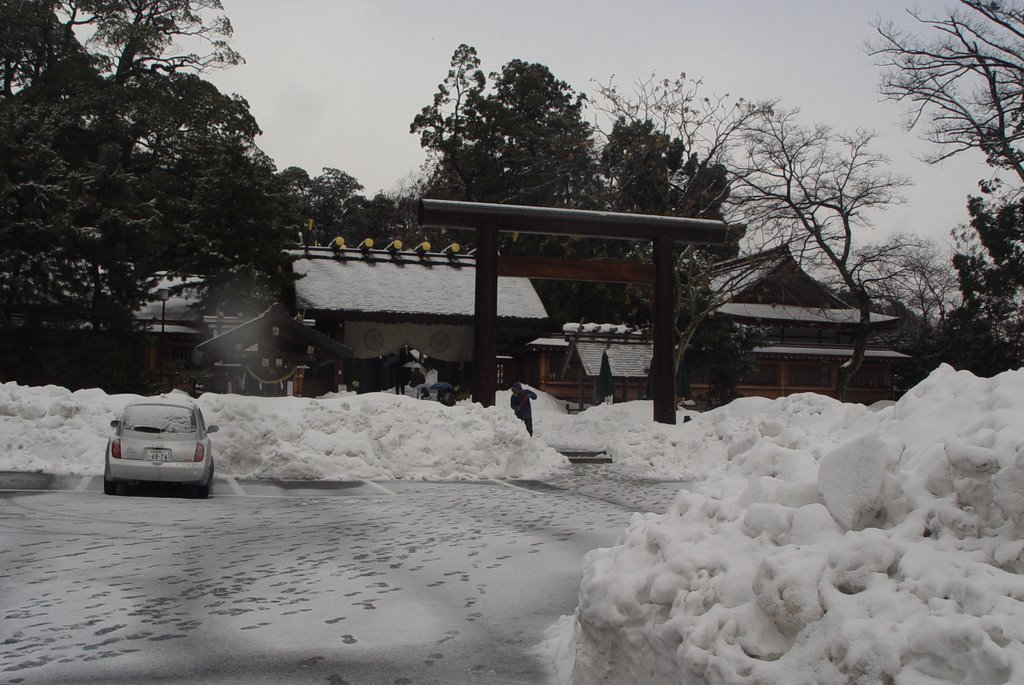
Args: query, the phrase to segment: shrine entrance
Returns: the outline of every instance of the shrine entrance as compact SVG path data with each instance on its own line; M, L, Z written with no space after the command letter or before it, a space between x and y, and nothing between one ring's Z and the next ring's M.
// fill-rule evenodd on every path
M653 404L655 422L676 424L674 350L675 284L672 255L674 243L718 245L726 242L728 229L723 222L711 220L438 200L421 199L418 206L418 223L425 228L459 228L476 230L476 266L472 398L485 406L494 406L496 390L496 328L498 275L545 279L648 284L653 286ZM538 257L501 256L497 253L499 232L633 240L650 240L653 244L653 264L612 261L569 260Z

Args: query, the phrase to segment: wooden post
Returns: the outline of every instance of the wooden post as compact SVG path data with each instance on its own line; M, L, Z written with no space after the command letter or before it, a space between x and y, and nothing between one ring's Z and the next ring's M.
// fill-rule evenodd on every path
M654 263L655 269L653 335L653 406L654 420L659 423L676 424L674 353L675 285L672 254L673 240L665 235L654 239Z
M504 276L640 283L647 282L651 275L646 265L617 265L609 262L585 263L546 259L542 257L518 258L497 256L497 235L501 231L551 235L638 240L653 240L655 297L654 318L654 417L657 422L676 424L674 357L675 299L672 249L673 242L700 244L723 244L729 235L724 223L713 220L589 211L422 199L418 203L417 221L422 227L472 229L477 231L477 258L473 396L486 407L494 405L496 362L497 273L500 267Z
M495 226L489 225L477 229L474 329L472 399L486 407L494 406L496 390L496 347L498 231Z

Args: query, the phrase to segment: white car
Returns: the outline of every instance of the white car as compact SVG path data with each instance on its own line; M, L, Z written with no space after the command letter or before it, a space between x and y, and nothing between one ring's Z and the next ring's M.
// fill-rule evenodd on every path
M209 434L217 432L217 425L206 425L199 407L186 395L172 395L134 400L126 406L121 418L113 420L110 425L116 430L108 441L105 458L104 481L104 492L109 495L117 494L119 483L146 482L176 483L191 486L196 497L205 498L209 496L214 473L214 465Z

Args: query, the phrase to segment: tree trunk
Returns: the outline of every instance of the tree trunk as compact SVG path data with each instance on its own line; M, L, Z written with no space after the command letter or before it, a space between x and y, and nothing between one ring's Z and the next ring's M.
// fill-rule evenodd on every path
M841 401L846 401L847 392L850 381L863 362L870 330L870 319L871 299L863 289L858 289L855 294L858 303L859 315L858 325L853 342L853 351L850 359L840 366L837 381L837 398Z

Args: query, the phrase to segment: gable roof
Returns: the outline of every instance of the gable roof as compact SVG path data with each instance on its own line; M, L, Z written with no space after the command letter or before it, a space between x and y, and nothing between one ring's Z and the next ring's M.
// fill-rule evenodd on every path
M709 271L711 289L716 292L726 291L732 296L738 295L751 285L764 279L779 271L792 257L787 248L783 246L759 253L722 261L714 264Z
M197 346L196 350L206 361L220 361L247 348L265 338L268 332L275 326L279 329L278 334L282 339L294 344L311 346L319 350L322 356L337 359L350 355L351 351L348 347L291 317L281 303L275 303L261 315Z
M600 371L602 353L607 352L613 378L647 378L653 355L653 345L649 343L606 342L581 340L574 343L586 376L598 377Z
M726 315L739 321L783 326L796 324L815 327L848 327L858 325L860 313L804 271L792 256L787 246L783 245L763 252L718 263L709 272L713 290L727 293L729 301L716 309L716 313ZM898 321L898 317L871 312L870 325L874 328L891 326Z
M420 255L410 252L391 253L385 250L344 250L311 249L292 252L298 256L291 267L298 278L295 284L296 306L301 310L361 315L388 314L427 317L439 320L470 320L475 314L476 269L474 256L451 257L441 254ZM497 315L500 319L541 320L549 317L529 278L498 277Z
M785 245L761 252L713 264L709 273L712 291L725 293L731 302L749 302L824 308L849 308L848 304L832 293L823 285L804 271Z

